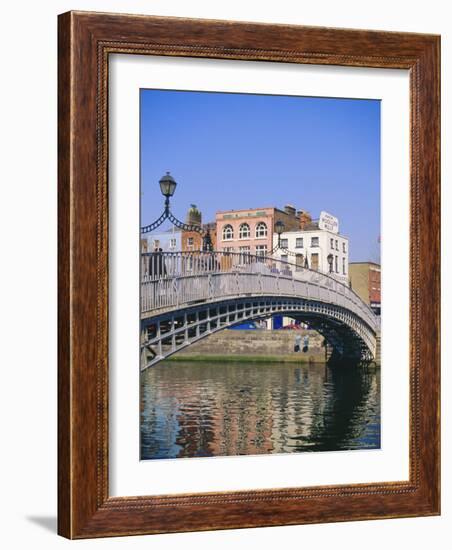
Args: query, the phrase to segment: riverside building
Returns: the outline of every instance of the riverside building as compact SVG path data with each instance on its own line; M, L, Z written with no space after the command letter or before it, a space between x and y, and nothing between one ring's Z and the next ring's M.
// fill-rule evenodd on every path
M319 220L313 220L308 212L298 211L299 227L283 231L279 237L276 233L273 237L273 245L276 249L274 256L281 260L294 263L300 270L305 267L330 275L345 284L349 284L349 241L347 237L339 233L339 220L326 212L321 212Z
M157 249L161 248L163 252L174 252L181 249L181 230L173 226L169 229L150 233L145 237L142 237L141 242L141 252L153 252Z
M220 211L216 213L216 244L215 249L219 251L240 253L265 256L271 253L273 245L275 222L282 221L288 230L297 230L300 226L300 222L294 207L286 205L283 210L273 207L267 207L239 210Z

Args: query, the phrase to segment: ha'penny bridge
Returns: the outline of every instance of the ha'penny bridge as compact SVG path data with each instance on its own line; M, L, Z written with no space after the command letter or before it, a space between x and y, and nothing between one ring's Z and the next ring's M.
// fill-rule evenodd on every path
M276 315L286 316L302 322L323 336L329 353L329 361L347 364L369 363L376 358L379 319L352 289L330 276L304 267L270 257L228 252L203 251L199 252L142 253L141 306L141 369L145 369L200 340L216 332L248 321L263 320Z

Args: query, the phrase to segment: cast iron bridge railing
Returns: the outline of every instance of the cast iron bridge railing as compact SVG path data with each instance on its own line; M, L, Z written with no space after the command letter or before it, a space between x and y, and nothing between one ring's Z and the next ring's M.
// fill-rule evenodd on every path
M353 290L331 276L271 257L229 252L159 252L142 254L141 311L141 354L142 368L146 368L208 335L247 320L264 319L276 314L286 315L303 321L323 334L333 349L335 357L352 358L358 361L372 361L376 354L376 337L379 330L379 319Z

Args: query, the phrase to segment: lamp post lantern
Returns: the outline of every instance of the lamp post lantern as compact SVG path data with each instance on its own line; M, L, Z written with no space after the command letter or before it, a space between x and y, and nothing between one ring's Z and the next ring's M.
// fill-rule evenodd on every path
M275 224L275 232L277 233L278 237L278 248L281 248L280 244L281 240L281 235L284 231L285 227L284 223L280 220L277 220Z
M177 186L177 183L171 175L168 170L165 175L159 180L160 189L162 194L165 198L165 210L169 210L169 199L173 196Z

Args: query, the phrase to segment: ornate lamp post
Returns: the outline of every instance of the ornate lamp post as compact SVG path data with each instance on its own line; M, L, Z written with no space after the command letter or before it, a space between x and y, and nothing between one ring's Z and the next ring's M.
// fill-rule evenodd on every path
M284 223L280 220L278 220L275 224L275 232L276 232L278 236L278 240L277 247L280 248L281 248L281 235L284 231L285 227Z
M295 255L289 251L285 248L281 246L281 235L284 231L285 229L285 225L281 220L277 220L274 226L274 230L278 236L278 240L276 245L272 249L270 254L274 254L277 250L281 250L286 254Z
M333 256L330 252L330 254L328 254L327 259L329 266L329 273L333 273Z
M167 218L175 226L186 231L195 231L203 236L203 251L212 251L213 249L209 228L204 232L201 226L194 224L186 224L177 219L172 213L170 209L170 198L174 195L177 185L177 183L170 174L170 172L166 172L166 174L159 180L159 184L162 195L165 197L164 210L158 219L146 226L141 227L141 234L149 233L157 229Z

